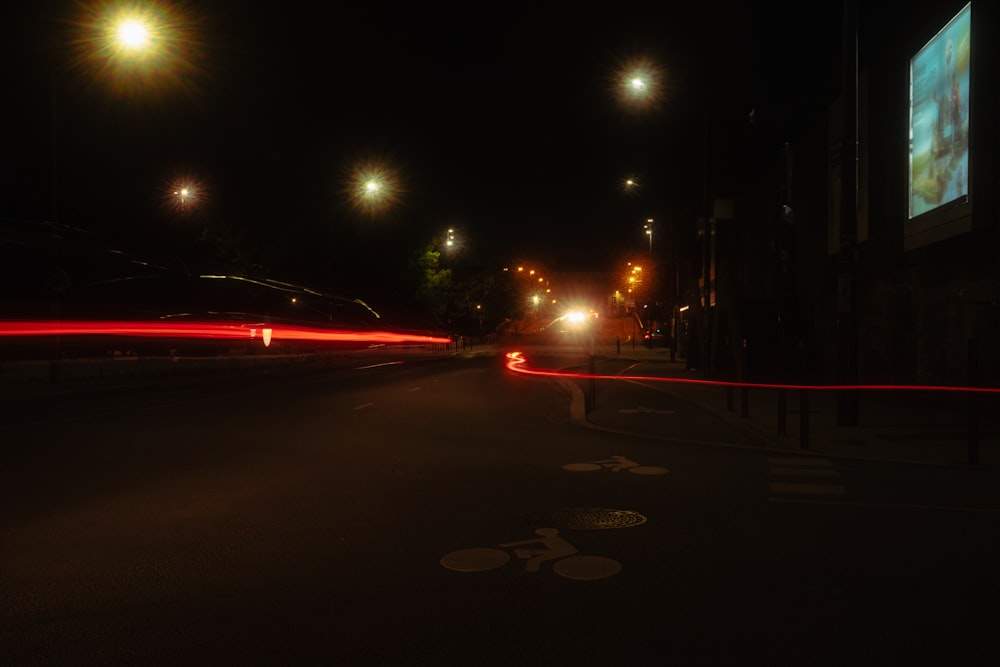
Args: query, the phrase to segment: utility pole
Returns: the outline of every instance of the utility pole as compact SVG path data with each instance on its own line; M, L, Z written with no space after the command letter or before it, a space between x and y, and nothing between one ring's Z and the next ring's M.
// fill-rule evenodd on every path
M843 135L841 157L842 186L841 191L840 244L838 271L838 371L841 384L852 386L858 384L858 284L858 164L859 158L857 4L857 0L844 0L843 29L842 81L843 113ZM838 424L845 426L858 425L858 395L856 390L843 390L838 397Z

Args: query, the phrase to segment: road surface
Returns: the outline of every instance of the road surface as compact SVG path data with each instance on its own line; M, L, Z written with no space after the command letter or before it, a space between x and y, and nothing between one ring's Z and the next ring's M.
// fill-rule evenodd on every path
M71 664L606 665L984 664L997 659L999 506L995 472L852 461L771 451L751 436L677 397L630 382L602 388L600 406L619 422L584 425L571 419L574 393L557 380L516 375L505 369L502 355L374 365L315 374L262 374L230 380L124 381L88 391L47 391L8 397L2 432L0 535L0 649L9 665ZM549 354L538 359L556 368L580 361Z

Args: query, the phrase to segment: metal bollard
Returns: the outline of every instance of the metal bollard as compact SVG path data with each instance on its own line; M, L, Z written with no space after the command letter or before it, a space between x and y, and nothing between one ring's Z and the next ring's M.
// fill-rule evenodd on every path
M747 380L746 366L747 350L747 339L743 338L741 342L740 367L740 381L745 384ZM741 396L742 408L741 415L745 418L749 417L749 395L748 397L749 388L744 384L741 388Z
M783 387L777 390L778 394L778 435L783 436L787 435L787 398L786 389Z
M595 355L591 354L589 358L589 389L590 387L589 396L589 409L593 409L596 402L596 372Z
M803 450L809 450L809 401L808 390L802 389L800 392L800 448Z
M968 401L968 463L979 463L979 395L975 392L969 392ZM968 341L968 384L971 389L979 386L978 360L978 344L977 339L971 337Z

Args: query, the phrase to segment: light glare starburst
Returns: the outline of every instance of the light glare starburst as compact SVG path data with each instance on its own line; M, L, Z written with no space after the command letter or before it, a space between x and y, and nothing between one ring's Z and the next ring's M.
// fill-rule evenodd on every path
M206 198L205 186L192 176L185 176L168 183L164 193L164 199L167 206L181 214L186 214L203 204Z
M371 161L355 165L348 180L347 189L350 201L354 208L367 214L374 214L387 210L397 203L402 192L399 178L394 169L383 161L376 162Z
M635 58L621 64L616 70L613 76L616 97L628 107L639 109L650 109L659 106L662 102L665 95L665 77L661 67L648 58Z
M75 66L79 71L109 87L117 95L131 97L154 91L162 92L179 83L189 87L197 70L198 57L203 48L197 21L183 14L183 3L168 4L165 0L151 0L145 3L110 0L97 0L82 5L82 15L73 23L70 41L75 53Z

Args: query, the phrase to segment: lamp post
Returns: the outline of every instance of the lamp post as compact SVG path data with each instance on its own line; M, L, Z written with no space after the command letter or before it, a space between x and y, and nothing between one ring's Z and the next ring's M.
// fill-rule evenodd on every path
M118 85L133 74L135 69L132 65L149 63L149 69L163 65L162 54L170 51L172 31L166 28L153 11L118 9L106 3L94 3L84 20L77 22L80 32L72 42L82 50L81 57L87 64L86 70L119 78ZM51 223L58 224L62 215L60 207L60 105L59 66L51 70L50 94L51 172L50 177ZM52 291L52 317L57 323L61 318L60 294L69 287L70 277L62 267L59 230L54 228L50 234L50 270L49 285ZM62 354L61 341L58 335L54 337L54 361L58 361ZM54 362L50 367L50 378L56 379L58 366Z
M701 286L699 293L699 352L701 358L697 361L706 372L711 373L710 337L713 300L712 296L713 232L712 207L709 179L709 128L708 107L706 103L702 115L702 184L699 200L694 208L702 218L699 231L701 250L701 269L699 279ZM619 98L631 109L644 112L657 109L664 100L664 73L660 67L648 61L638 61L630 64L621 70L618 78ZM676 275L675 288L679 296L679 270L676 244L677 236L675 230L672 237L674 266ZM651 257L652 253L652 219L648 219L645 230L649 238Z

